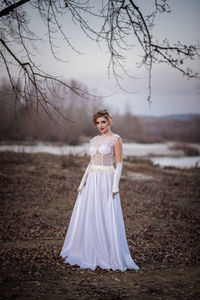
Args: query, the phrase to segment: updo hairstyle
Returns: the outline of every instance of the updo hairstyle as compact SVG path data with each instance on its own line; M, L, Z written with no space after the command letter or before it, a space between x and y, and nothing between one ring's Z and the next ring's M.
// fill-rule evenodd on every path
M109 110L103 109L104 110L100 110L96 112L93 116L93 122L96 127L96 122L97 118L102 117L106 118L109 122L110 126L111 125L113 124L112 119L112 115L107 111Z

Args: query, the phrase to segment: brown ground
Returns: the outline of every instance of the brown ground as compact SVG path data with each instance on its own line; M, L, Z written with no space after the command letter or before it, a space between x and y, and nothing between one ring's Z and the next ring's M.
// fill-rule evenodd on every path
M86 157L80 158L72 156L56 156L48 154L28 154L0 153L0 198L1 254L0 299L46 299L50 300L79 299L200 299L200 225L199 221L200 213L200 169L179 170L174 168L162 169L153 166L148 162L135 161L130 159L124 162L123 175L120 182L122 206L128 242L132 256L137 264L141 267L140 271L129 270L125 272L103 270L98 267L95 271L65 264L59 256L77 194L77 188L88 161Z

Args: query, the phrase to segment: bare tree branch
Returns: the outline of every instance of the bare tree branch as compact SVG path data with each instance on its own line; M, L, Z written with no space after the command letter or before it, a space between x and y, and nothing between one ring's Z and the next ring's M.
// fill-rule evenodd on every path
M8 15L8 14L18 7L30 1L31 0L20 0L22 1L18 1L18 2L13 4L8 7L7 7L1 11L0 12L0 17Z
M151 81L153 65L163 63L171 68L176 70L188 78L193 78L200 79L199 74L190 68L188 68L187 61L196 60L200 58L200 46L197 44L185 45L185 43L178 42L175 44L171 44L168 39L161 41L157 40L153 33L156 14L170 13L170 7L167 0L154 0L151 13L146 16L134 0L112 0L102 1L102 6L99 10L99 4L95 6L94 1L86 0L45 0L41 1L37 0L22 0L17 2L14 0L4 0L0 5L0 63L4 65L13 89L16 93L16 99L29 103L35 99L36 103L43 105L44 110L48 110L48 106L52 105L56 108L56 92L54 86L56 84L61 84L81 98L87 100L96 99L95 95L93 95L77 86L72 86L64 80L47 73L36 64L37 58L34 57L35 49L42 38L36 32L32 32L30 20L31 18L28 13L30 9L35 10L40 17L47 29L47 33L49 45L53 58L59 61L66 62L66 60L60 57L58 51L58 47L56 43L58 35L65 41L67 47L69 47L78 54L82 52L72 44L69 34L62 24L62 18L70 18L84 33L89 38L97 43L106 42L110 57L108 64L108 72L114 75L114 77L119 87L124 90L121 84L122 76L128 76L134 80L135 76L127 69L127 53L136 46L140 47L140 51L142 58L139 67L144 66L148 72L148 94L147 99L150 103L152 85ZM23 89L17 91L15 87L21 79ZM13 67L17 68L18 76L13 71ZM14 50L17 44L19 51Z
M140 8L136 5L134 0L118 0L120 1L109 0L102 9L102 14L104 17L104 23L100 32L102 37L107 41L107 45L110 53L109 69L110 67L119 85L117 70L116 72L118 66L126 75L128 74L123 63L126 58L126 53L123 48L127 51L129 47L128 46L126 40L132 37L136 37L136 42L141 48L141 55L143 52L143 58L139 66L145 66L148 71L148 76L149 82L148 87L149 91L147 99L150 103L151 95L151 89L152 85L151 82L153 65L157 63L165 63L170 67L177 70L188 78L193 78L200 79L199 74L186 66L184 63L187 59L191 60L200 58L200 45L186 45L179 42L177 44L171 45L167 39L161 42L160 41L156 41L152 33L154 26L155 17L157 13L170 13L170 8L166 0L155 0L155 11L145 17Z

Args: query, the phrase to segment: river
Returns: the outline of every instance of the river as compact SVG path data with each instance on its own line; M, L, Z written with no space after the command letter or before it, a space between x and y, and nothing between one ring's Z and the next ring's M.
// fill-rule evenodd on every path
M171 147L173 144L173 142L168 142L166 143L153 143L149 144L131 143L123 143L123 153L124 157L134 156L146 159L150 159L155 165L159 165L161 167L170 166L174 166L179 168L190 167L200 167L200 156L186 156L182 150L172 150ZM57 155L65 155L69 154L80 155L88 155L89 145L88 143L84 143L80 145L74 146L70 146L66 144L62 145L55 144L49 143L40 142L32 144L14 144L10 145L6 144L0 144L0 151L10 151L22 153L37 153L41 152L54 154ZM200 149L200 144L192 144L193 147Z

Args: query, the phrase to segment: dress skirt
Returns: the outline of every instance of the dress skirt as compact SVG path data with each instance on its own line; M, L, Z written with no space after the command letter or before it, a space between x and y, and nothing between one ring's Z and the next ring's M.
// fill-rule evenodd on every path
M79 192L73 209L67 232L60 256L64 259L64 262L72 265L76 264L83 268L88 268L95 270L98 265L101 269L113 270L119 270L124 271L127 269L139 269L131 257L128 246L126 236L119 193L117 193L113 200L112 193L112 189L114 174L114 166L102 166L92 165L89 172L86 184L81 192Z

